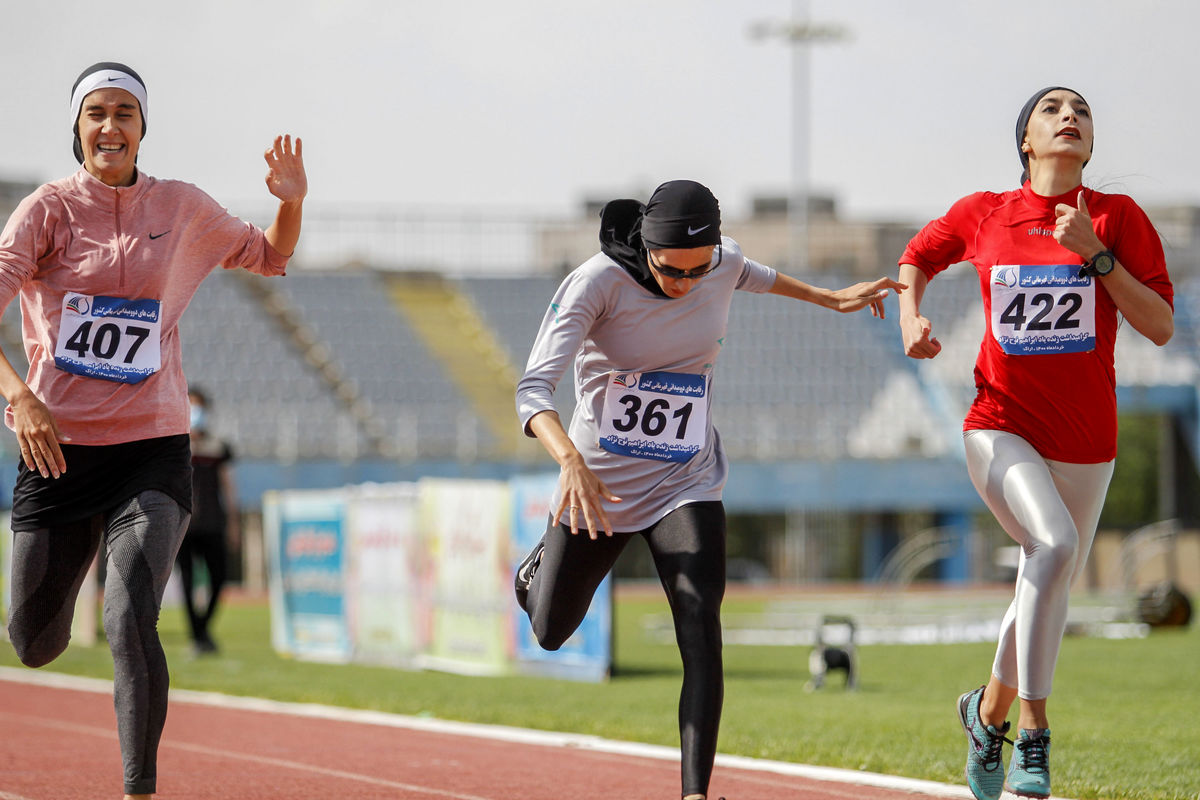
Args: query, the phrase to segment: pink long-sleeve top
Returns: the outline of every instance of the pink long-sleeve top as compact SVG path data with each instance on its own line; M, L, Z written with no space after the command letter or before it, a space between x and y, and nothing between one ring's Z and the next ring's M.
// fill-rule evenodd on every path
M178 322L203 279L215 268L244 268L262 275L283 275L288 259L273 249L260 228L236 218L192 183L156 179L140 172L132 187L109 187L82 168L72 176L42 186L19 204L0 235L0 313L19 294L21 303L24 345L30 368L25 382L53 413L65 442L83 445L106 445L185 433L190 429L187 385L182 369ZM14 426L11 406L4 417L9 428Z

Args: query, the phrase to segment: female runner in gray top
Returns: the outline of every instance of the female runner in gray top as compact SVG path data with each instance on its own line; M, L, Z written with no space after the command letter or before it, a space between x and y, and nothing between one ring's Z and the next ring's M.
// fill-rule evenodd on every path
M613 200L601 211L601 251L565 278L547 310L517 391L517 410L526 434L539 438L561 469L546 535L517 571L516 592L541 646L552 651L562 645L582 621L595 591L627 542L637 534L646 539L671 606L684 667L680 712L683 794L687 800L706 797L715 751L723 688L719 611L725 583L725 517L721 497L729 466L710 415L713 370L726 330L734 290L779 294L847 313L869 306L874 316L883 317L883 297L904 285L886 277L834 291L815 288L744 257L736 242L720 234L719 203L707 188L690 180L661 184L645 206L633 200ZM573 361L577 404L568 435L554 409L552 391Z

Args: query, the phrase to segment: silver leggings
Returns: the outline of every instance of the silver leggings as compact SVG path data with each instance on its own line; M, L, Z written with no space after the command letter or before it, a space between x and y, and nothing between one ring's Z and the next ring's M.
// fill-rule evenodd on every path
M1017 687L1019 696L1027 700L1045 699L1051 692L1054 671L1066 623L1070 587L1082 571L1091 547L1115 462L1076 464L1045 459L1024 439L1014 434L991 430L968 430L964 435L968 471L974 486L1002 527L1021 548L1014 598L1003 618L992 674L1004 685Z

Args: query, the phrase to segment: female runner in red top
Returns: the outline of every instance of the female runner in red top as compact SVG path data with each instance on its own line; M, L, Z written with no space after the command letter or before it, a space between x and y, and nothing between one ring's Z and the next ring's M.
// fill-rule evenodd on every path
M900 261L900 282L912 287L900 294L900 326L907 356L933 359L942 348L920 306L928 281L951 264L968 260L978 272L987 326L975 367L977 396L963 425L968 471L979 493L1008 534L1022 547L1014 599L1003 619L997 652L988 684L959 698L959 717L969 744L966 772L970 789L979 800L997 800L1003 787L1020 796L1045 797L1050 795L1048 698L1066 620L1069 589L1086 561L1112 474L1117 428L1113 349L1120 316L1160 347L1173 336L1173 293L1158 235L1142 210L1127 196L1105 194L1082 187L1082 172L1094 148L1091 109L1079 93L1060 86L1036 92L1019 114L1015 138L1025 172L1019 189L1002 193L981 192L964 198L914 236ZM1002 755L1008 710L1020 698L1015 752L1006 777Z

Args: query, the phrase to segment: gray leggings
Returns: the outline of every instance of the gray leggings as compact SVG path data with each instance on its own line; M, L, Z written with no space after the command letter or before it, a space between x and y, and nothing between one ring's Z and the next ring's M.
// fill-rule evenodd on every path
M1086 564L1115 463L1077 464L1044 459L1022 436L994 430L968 430L964 435L968 470L975 487L1000 524L1021 549L1014 598L1003 619L992 674L1006 686L1017 687L1019 696L1027 700L1042 700L1050 695L1055 667L1066 624L1070 588Z
M157 746L165 723L169 681L166 659L158 639L157 622L164 589L190 516L179 504L162 492L145 491L113 508L110 512L61 526L14 533L10 639L21 661L32 668L48 664L67 648L76 598L102 538L107 547L107 571L104 590L104 629L114 661L114 703L124 767L125 794L155 793Z

